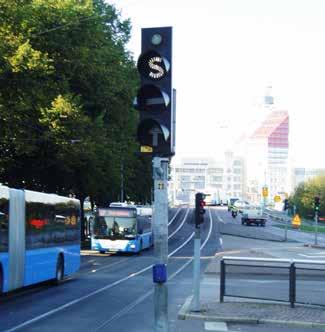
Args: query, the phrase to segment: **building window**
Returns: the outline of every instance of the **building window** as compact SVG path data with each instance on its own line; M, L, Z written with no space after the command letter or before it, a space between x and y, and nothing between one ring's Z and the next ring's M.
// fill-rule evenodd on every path
M212 182L222 182L223 178L222 176L212 176L211 179Z

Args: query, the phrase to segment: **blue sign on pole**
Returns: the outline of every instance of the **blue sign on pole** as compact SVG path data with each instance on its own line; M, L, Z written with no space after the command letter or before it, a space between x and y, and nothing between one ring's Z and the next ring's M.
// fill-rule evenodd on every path
M166 264L157 264L153 266L153 282L156 283L165 283L167 280L167 273Z

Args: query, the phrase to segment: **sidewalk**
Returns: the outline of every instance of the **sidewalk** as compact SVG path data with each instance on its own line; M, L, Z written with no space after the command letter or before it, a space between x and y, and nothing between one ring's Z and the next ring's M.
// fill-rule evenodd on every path
M289 303L282 303L274 301L270 301L225 297L224 303L219 303L219 289L220 285L219 272L220 260L222 256L243 256L243 250L240 254L234 250L217 254L207 267L203 276L201 283L201 312L191 312L191 304L192 296L188 297L178 313L178 319L182 320L191 319L220 322L244 324L259 324L264 323L294 326L303 328L312 327L325 328L325 308L315 306L301 305L296 304L295 308L291 308ZM283 257L284 248L280 249L275 248L271 253L268 248L268 253L262 250L246 250L245 257L254 257L277 258L281 257L285 258L295 258L295 253L288 250L286 255ZM307 248L301 245L301 250L309 251L316 249Z

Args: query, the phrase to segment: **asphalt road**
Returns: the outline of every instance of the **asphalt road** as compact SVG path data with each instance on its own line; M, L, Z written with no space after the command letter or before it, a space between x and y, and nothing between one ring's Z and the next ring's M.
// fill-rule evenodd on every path
M153 331L153 296L152 265L154 261L154 250L150 249L138 255L99 255L86 251L82 257L82 265L80 271L71 278L57 287L48 284L44 284L17 292L0 298L0 331L111 331ZM192 290L192 266L194 230L192 209L186 208L170 210L169 241L168 287L169 295L169 318L172 329L176 329L176 320L178 310ZM218 250L219 242L219 237L217 225L212 219L211 214L207 210L206 221L202 227L202 245L201 256L210 258ZM209 260L202 258L202 271Z
M138 255L99 254L88 251L84 251L82 255L82 265L79 272L59 286L53 286L47 283L19 291L15 293L0 297L0 331L53 331L57 332L66 331L105 331L122 332L126 331L139 332L153 331L154 322L153 287L151 266L154 262L154 250L150 249ZM193 210L189 208L184 207L179 209L171 209L169 220L169 250L168 279L169 312L170 332L187 331L185 332L206 331L205 322L195 321L177 321L177 313L187 298L192 292L192 266L194 237ZM226 210L213 208L206 211L205 222L202 226L201 258L201 269L202 273L216 252L223 250L230 245L222 241L220 231L224 225L230 224L236 227L236 231L240 234L243 227L254 233L257 238L272 228L271 224L267 224L266 228L251 226L241 226L239 219L234 220ZM297 328L283 327L275 328L271 326L229 325L226 331L301 331ZM254 242L261 246L266 245L270 246L273 242L258 240L247 240L240 237L231 237L233 242L232 246L238 248L250 248ZM261 288L267 295L278 282L284 295L287 284L280 280L275 279L269 283L260 283L258 289L252 284L252 292L258 292ZM234 288L238 287L238 280L234 279L230 285ZM237 277L241 283L242 274ZM303 287L308 286L302 281Z
M272 268L263 266L258 268L253 267L233 266L227 268L228 274L226 292L230 295L252 297L257 296L261 298L283 301L288 301L289 295L289 272L288 268ZM293 248L293 244L286 247L287 244L274 238L274 227L272 222L267 222L265 227L241 225L240 215L235 218L225 209L215 209L216 218L220 223L220 229L222 233L230 229L232 234L239 236L233 239L238 248L254 247L254 239L259 239L263 240L268 238L271 241L265 241L269 249L263 251L271 256L277 248L283 246L283 258L286 258L284 250L288 251ZM325 271L311 270L307 268L312 268L316 269L322 267L310 265L305 266L297 264L296 275L297 275L296 288L296 296L297 302L304 303L311 303L325 305ZM317 255L297 255L296 259L322 260L325 256ZM296 248L302 247L303 240L301 240L302 234L300 234L299 238L295 239L297 241ZM246 244L238 245L240 241ZM241 253L236 256L243 256ZM264 243L261 240L260 245ZM249 265L254 263L245 263ZM249 237L253 238L250 241Z

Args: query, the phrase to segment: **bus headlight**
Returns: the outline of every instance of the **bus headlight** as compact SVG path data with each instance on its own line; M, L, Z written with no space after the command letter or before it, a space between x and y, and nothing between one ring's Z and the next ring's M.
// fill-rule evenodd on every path
M135 249L136 247L136 245L135 244L131 244L130 247L131 249Z

